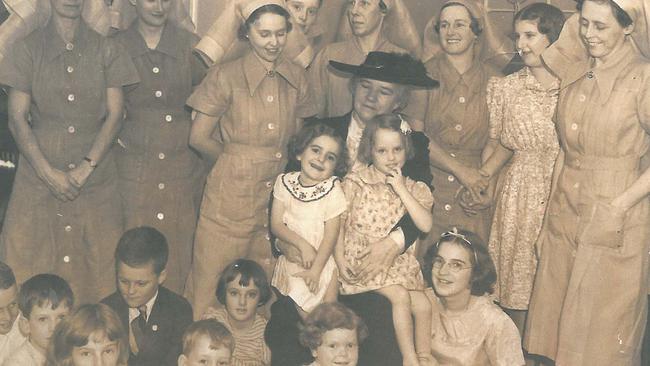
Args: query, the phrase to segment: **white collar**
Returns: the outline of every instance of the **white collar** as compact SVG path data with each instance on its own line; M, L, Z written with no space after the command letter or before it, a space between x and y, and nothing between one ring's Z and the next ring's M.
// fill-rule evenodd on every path
M146 308L146 320L148 321L149 318L151 314L153 306L157 298L159 291L157 290L154 296L145 304ZM138 317L140 313L138 309L136 308L129 308L129 323L134 319Z

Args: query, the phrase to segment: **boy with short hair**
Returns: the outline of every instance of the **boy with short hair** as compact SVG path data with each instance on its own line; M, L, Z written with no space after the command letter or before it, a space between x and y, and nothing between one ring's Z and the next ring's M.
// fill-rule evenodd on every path
M19 310L17 301L18 289L14 273L8 265L0 261L0 365L2 365L6 358L27 340L20 331L18 322L16 320L19 314Z
M231 366L230 362L235 343L233 336L223 324L213 319L206 319L192 323L183 335L183 351L178 360L178 366L197 366L201 365L218 366Z
M129 334L130 355L128 365L147 366L175 366L181 351L182 334L192 322L192 309L187 300L162 286L167 274L166 267L168 256L168 246L164 235L152 227L143 226L127 230L119 240L115 253L115 261L118 291L101 301L111 307L120 317Z
M68 316L73 308L74 300L72 291L68 283L62 278L53 274L38 274L29 279L22 285L18 295L18 304L21 314L19 320L21 327L27 334L27 340L4 361L3 366L45 366L47 346L57 324Z

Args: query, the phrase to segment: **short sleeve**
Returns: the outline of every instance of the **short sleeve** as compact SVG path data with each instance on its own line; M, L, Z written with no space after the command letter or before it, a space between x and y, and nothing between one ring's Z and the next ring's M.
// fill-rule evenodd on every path
M521 346L521 340L518 329L509 317L504 312L499 312L497 316L492 319L493 323L485 338L485 350L491 365L500 366L519 366L525 364L524 358Z
M425 183L417 181L419 182L415 182L411 190L411 193L418 202L429 211L432 208L434 200L431 190Z
M347 210L347 203L345 195L343 191L342 186L338 179L334 181L334 186L331 190L326 197L326 203L324 209L324 216L325 222L340 215Z
M487 100L489 112L489 137L496 140L500 139L503 120L503 107L504 107L502 86L499 85L503 79L497 77L493 77L489 79L487 86Z
M34 58L27 45L24 40L22 40L15 43L10 53L4 58L0 64L0 84L28 93L31 93L32 81L34 70Z
M107 88L119 88L130 85L140 82L137 70L130 57L122 45L114 39L110 38L104 38L104 72Z
M186 104L197 111L210 116L219 117L227 111L232 101L232 89L226 79L227 76L222 67L218 65L213 67L209 70L207 75L191 95Z
M285 174L280 174L276 179L275 184L273 190L273 197L286 205L289 201L291 199L291 195L282 181Z
M303 72L300 79L298 94L298 97L296 107L296 116L299 118L305 118L315 116L318 112L318 104L315 98L311 85L308 80L305 74Z

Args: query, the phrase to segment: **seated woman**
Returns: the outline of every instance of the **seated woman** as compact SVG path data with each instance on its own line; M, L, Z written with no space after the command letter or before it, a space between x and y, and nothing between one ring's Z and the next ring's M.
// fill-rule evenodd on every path
M326 366L339 365L356 366L358 361L359 343L363 341L369 333L364 321L350 309L339 303L323 303L315 308L305 320L305 324L300 326L300 343L310 349L315 361L308 366Z
M496 280L496 271L484 244L475 233L455 228L443 233L435 244L431 246L424 257L423 268L425 277L435 292L429 291L432 307L432 338L431 343L432 355L440 365L505 365L512 366L525 364L518 330L510 318L488 297Z

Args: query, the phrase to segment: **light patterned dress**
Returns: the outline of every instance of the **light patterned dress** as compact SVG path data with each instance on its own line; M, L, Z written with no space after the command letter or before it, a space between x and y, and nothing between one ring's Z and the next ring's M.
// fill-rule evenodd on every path
M499 181L501 189L496 198L496 206L489 239L488 248L497 269L498 277L495 289L497 298L501 306L511 309L526 310L528 306L537 265L535 250L535 243L540 232L550 192L554 164L559 151L559 142L552 119L557 101L557 84L549 91L545 90L531 73L527 67L504 78L490 78L487 89L487 97L490 114L489 127L490 138L499 140L502 145L514 152L509 164L502 170Z
M386 176L371 165L356 172L352 172L347 175L343 183L343 189L350 206L345 214L344 255L349 264L354 267L360 264L359 253L365 249L369 244L385 238L398 221L402 218L406 210L401 200L393 190L386 182ZM419 264L415 256L415 246L411 246L407 251L397 257L390 268L369 280L352 284L342 281L340 293L346 295L366 292L393 285L400 285L409 290L421 290L425 287ZM429 187L424 183L405 178L407 189L421 205L430 210L433 204L433 198Z
M520 366L525 364L518 330L510 318L487 296L472 296L466 310L458 312L452 312L445 310L439 299L435 295L432 290L428 288L427 293L432 304L432 325L431 346L432 354L439 366Z

